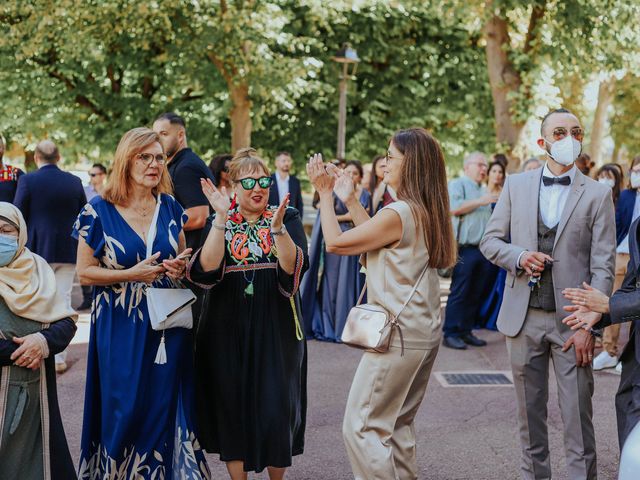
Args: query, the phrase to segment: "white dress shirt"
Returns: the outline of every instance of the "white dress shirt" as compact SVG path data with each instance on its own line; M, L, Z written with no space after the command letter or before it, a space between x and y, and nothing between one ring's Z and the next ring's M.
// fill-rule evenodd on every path
M627 234L616 249L616 253L623 253L628 254L630 253L629 248L629 234ZM632 217L632 224L640 215L640 189L636 195Z
M557 178L570 177L571 181L571 185L562 185L555 183L549 186L545 186L541 179L539 201L540 214L545 225L550 228L555 227L559 222L567 200L571 190L577 169L575 165L567 172L559 176L554 175L549 169L546 163L543 172L543 176Z
M543 176L558 178L569 176L571 180L571 184L567 185L553 184L549 186L545 186L541 178L540 182L539 203L540 214L545 225L550 228L555 227L559 222L574 181L577 168L574 163L572 168L567 172L559 176L554 175L545 163L543 171ZM517 258L516 268L521 270L521 258L528 250L523 250Z
M289 192L289 174L283 179L281 178L279 173L276 171L276 178L278 190L279 197L279 201L281 204L285 197Z

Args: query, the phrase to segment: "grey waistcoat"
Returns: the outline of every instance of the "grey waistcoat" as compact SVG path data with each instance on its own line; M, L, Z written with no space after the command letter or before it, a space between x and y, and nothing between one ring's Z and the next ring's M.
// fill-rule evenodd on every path
M551 268L545 268L538 285L534 287L530 295L529 306L551 312L556 311L553 281ZM538 251L551 256L555 240L557 229L557 225L550 229L544 223L539 212L538 219Z

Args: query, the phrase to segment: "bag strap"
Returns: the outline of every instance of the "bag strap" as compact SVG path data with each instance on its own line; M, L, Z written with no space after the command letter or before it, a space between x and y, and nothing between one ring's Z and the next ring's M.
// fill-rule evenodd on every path
M152 257L153 253L153 243L155 239L157 231L157 223L161 202L160 194L158 194L156 206L152 220L149 229L146 240L146 258Z
M420 282L422 279L428 268L428 262L423 269L411 292L409 296L398 313L395 317L397 319L408 304L412 298L416 291Z
M419 284L422 279L428 268L428 262L423 269L412 289L411 293L407 299L404 303L397 315L393 317L397 319L408 304L417 290ZM364 295L367 289L367 284L366 281L358 299L356 306L360 305L364 297Z

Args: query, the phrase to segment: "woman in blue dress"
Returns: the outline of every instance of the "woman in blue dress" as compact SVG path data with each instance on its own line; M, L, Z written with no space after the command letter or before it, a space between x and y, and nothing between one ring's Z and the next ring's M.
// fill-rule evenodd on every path
M185 220L182 207L168 194L171 190L170 178L164 164L166 159L156 133L146 128L137 128L125 133L114 155L113 172L102 198L97 196L81 211L74 228L74 235L79 239L77 269L81 284L95 286L88 356L87 377L79 473L79 479L109 478L138 479L199 479L210 478L204 455L197 440L194 427L192 345L191 329L176 328L154 331L150 325L146 294L147 286L170 288L183 276L186 262L181 258L187 254L182 226ZM149 233L158 201L159 208L154 237ZM151 242L153 255L147 258L147 242ZM166 350L166 360L161 353L161 345Z
M306 335L319 340L339 342L350 310L356 303L361 290L365 283L365 276L360 271L359 257L334 255L326 252L320 224L320 215L318 214L312 233L310 252L310 267L301 285L302 307ZM357 199L371 215L371 194L361 187L360 183L363 173L361 164L357 161L348 161L343 169L353 180ZM347 206L334 194L334 207L342 231L350 230L353 226Z
M486 328L492 330L497 330L497 319L501 306L504 293L506 278L506 270L496 267L497 273L493 288L490 294L480 308L478 316L479 321L476 326L478 328ZM487 193L494 195L499 197L506 179L506 170L503 164L497 161L493 161L489 166L488 171L488 178ZM492 212L497 204L492 202L491 206Z

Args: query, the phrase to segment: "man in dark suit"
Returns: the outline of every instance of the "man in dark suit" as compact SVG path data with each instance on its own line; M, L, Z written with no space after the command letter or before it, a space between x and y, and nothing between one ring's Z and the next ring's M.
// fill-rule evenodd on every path
M291 155L287 152L279 152L275 159L276 172L272 175L273 181L270 189L269 200L269 205L279 206L282 201L288 192L290 195L290 201L289 206L296 208L299 212L302 219L303 215L303 202L300 183L299 179L295 176L290 174L292 163Z
M640 220L635 220L628 231L630 259L622 286L610 298L597 289L587 285L582 288L567 288L562 293L575 305L564 308L575 312L563 321L574 328L581 327L587 329L604 327L627 322L631 323L629 341L625 346L621 355L622 371L619 389L616 395L616 408L620 449L622 450L630 433L640 421L640 252L639 230Z
M19 177L14 203L21 211L27 224L28 232L27 248L44 258L54 270L58 290L66 297L70 307L77 251L77 241L70 236L78 214L86 203L86 196L80 179L74 175L63 171L57 166L60 156L58 149L52 141L44 140L37 145L34 157L39 170ZM56 370L61 372L66 370L66 352L56 355Z

